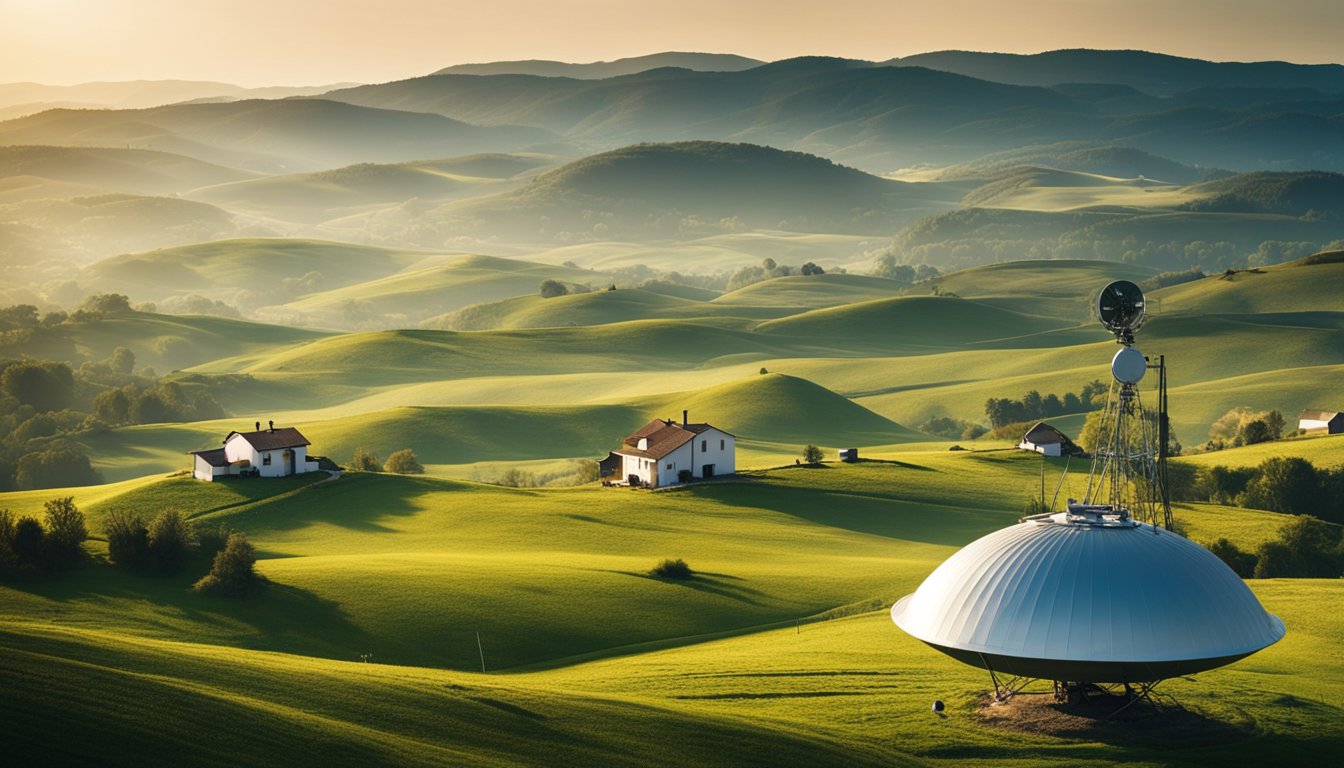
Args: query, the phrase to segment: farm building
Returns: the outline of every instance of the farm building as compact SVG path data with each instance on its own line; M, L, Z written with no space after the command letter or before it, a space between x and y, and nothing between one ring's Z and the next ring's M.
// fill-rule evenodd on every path
M1034 451L1049 456L1074 455L1080 455L1084 453L1070 438L1057 428L1045 422L1039 422L1026 432L1017 447L1024 450Z
M1303 410L1299 418L1298 428L1309 434L1337 434L1344 433L1344 412L1334 412L1319 410Z
M193 475L199 480L212 481L221 477L247 475L266 477L280 477L310 472L319 470L319 459L307 455L308 440L295 428L275 428L272 421L264 431L258 421L254 432L230 432L224 441L222 448L193 452L194 462Z
M622 447L610 453L600 464L602 476L622 484L632 484L655 488L664 487L684 482L686 477L698 479L735 473L735 436L706 423L688 423L687 412L683 411L682 423L667 419L655 419L623 440Z

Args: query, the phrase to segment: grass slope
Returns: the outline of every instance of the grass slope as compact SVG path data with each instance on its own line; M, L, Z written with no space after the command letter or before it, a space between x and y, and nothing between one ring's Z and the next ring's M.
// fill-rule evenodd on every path
M37 178L113 191L155 196L181 194L200 187L249 179L251 174L184 156L150 150L107 147L30 146L0 146L0 179L9 180L19 177Z
M321 283L328 287L344 286L387 276L426 259L428 253L314 240L274 238L248 238L223 240L113 257L92 265L83 272L82 279L105 290L126 293L136 300L157 301L178 294L194 293L212 297L231 297L239 291L251 291L263 296L276 289L286 279L299 279L313 272L321 274Z

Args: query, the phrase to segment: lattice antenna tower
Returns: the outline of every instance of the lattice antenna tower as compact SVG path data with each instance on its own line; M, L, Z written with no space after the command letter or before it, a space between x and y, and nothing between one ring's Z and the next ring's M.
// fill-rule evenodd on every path
M1166 469L1169 429L1166 408L1166 373L1164 356L1154 365L1136 348L1134 335L1146 318L1145 301L1141 288L1129 281L1114 281L1098 294L1095 311L1102 325L1114 334L1121 348L1113 357L1111 367L1113 378L1099 427L1084 503L1108 506L1121 514L1171 530L1172 524ZM1158 372L1156 408L1145 408L1139 385L1150 368Z

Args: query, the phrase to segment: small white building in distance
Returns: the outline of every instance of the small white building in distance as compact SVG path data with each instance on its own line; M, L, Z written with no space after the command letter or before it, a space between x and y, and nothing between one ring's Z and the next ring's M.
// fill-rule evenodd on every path
M1026 432L1017 447L1024 450L1034 451L1048 456L1057 457L1063 455L1082 455L1083 451L1066 435L1054 426L1044 422L1039 422Z
M281 477L319 470L318 460L307 456L308 440L295 428L275 428L273 422L269 422L269 428L264 430L258 421L254 432L229 432L221 449L193 452L194 464L193 476L200 480L211 481L221 477L248 475L266 477Z
M735 436L706 423L688 423L687 412L683 411L682 423L671 420L655 419L623 440L622 447L609 453L608 457L600 462L601 475L619 484L633 484L632 477L642 486L653 488L667 487L682 482L683 472L689 472L689 478L700 479L735 473Z
M1334 412L1319 410L1304 410L1301 414L1299 419L1298 428L1309 434L1337 434L1344 433L1344 412Z

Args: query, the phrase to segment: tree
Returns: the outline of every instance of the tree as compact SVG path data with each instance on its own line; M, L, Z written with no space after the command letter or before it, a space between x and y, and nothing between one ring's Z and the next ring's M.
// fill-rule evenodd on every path
M92 401L94 416L108 425L115 426L129 423L130 417L131 400L122 389L110 389L98 394Z
M589 460L580 460L576 469L575 480L577 484L586 484L598 481L600 478L600 468L598 462Z
M648 572L655 577L678 580L690 580L695 573L682 558L674 559L664 559Z
M800 273L805 276L825 274L825 270L821 267L812 262L805 262L800 269Z
M23 361L8 365L0 375L0 391L20 402L31 406L39 412L61 410L69 407L73 399L74 387L73 372L67 364L53 362Z
M1264 419L1269 431L1269 439L1276 440L1281 438L1286 424L1285 419L1281 411L1274 409L1265 414Z
M148 553L156 569L164 573L175 573L180 569L194 540L194 533L190 524L182 513L173 508L159 513L148 525Z
M110 293L108 294L98 294L90 296L82 303L79 309L88 314L97 316L129 313L133 312L128 296L120 294Z
M777 262L773 258L767 257L762 261L761 267L767 272L773 272L778 266Z
M230 535L224 548L215 555L210 572L194 585L195 589L202 592L230 596L242 596L264 583L264 578L255 572L254 568L256 559L255 550L244 534L235 532Z
M354 452L351 462L351 469L357 471L363 471L376 472L381 470L382 466L378 456L362 447L357 447Z
M21 490L51 488L98 484L100 478L90 465L88 457L72 448L59 447L48 450L29 453L19 459L14 475L14 485Z
M18 567L27 570L37 569L41 564L43 559L45 542L45 534L41 524L36 518L29 516L24 516L15 523L14 530L10 544L10 549Z
M1307 460L1297 457L1271 457L1259 465L1255 479L1249 483L1238 501L1243 506L1299 515L1314 512L1319 500L1320 482L1314 466Z
M388 458L384 466L384 471L401 474L424 474L424 468L419 462L415 454L411 449L407 448L392 453Z
M1225 538L1220 538L1208 547L1209 551L1217 556L1243 579L1254 577L1258 559L1256 555L1239 549L1236 545Z
M804 447L802 455L804 462L811 464L817 464L821 462L823 458L823 453L821 449L814 445L810 444Z
M117 566L132 569L145 567L149 559L149 533L143 517L139 513L115 510L108 515L104 525L104 532L109 546L109 559Z
M768 369L766 367L762 367L758 370L760 375L765 375L769 373Z
M131 350L122 346L118 346L114 351L110 359L110 364L113 371L123 376L127 376L131 375L134 369L135 361L135 355Z
M567 295L568 291L564 284L554 279L547 279L540 282L539 291L542 298L547 299Z
M1236 438L1236 442L1242 445L1251 445L1268 441L1272 439L1270 427L1264 420L1256 419L1243 424Z
M46 524L46 542L54 560L67 562L76 559L82 555L81 544L89 537L83 513L74 504L73 497L63 497L50 500L44 504Z

